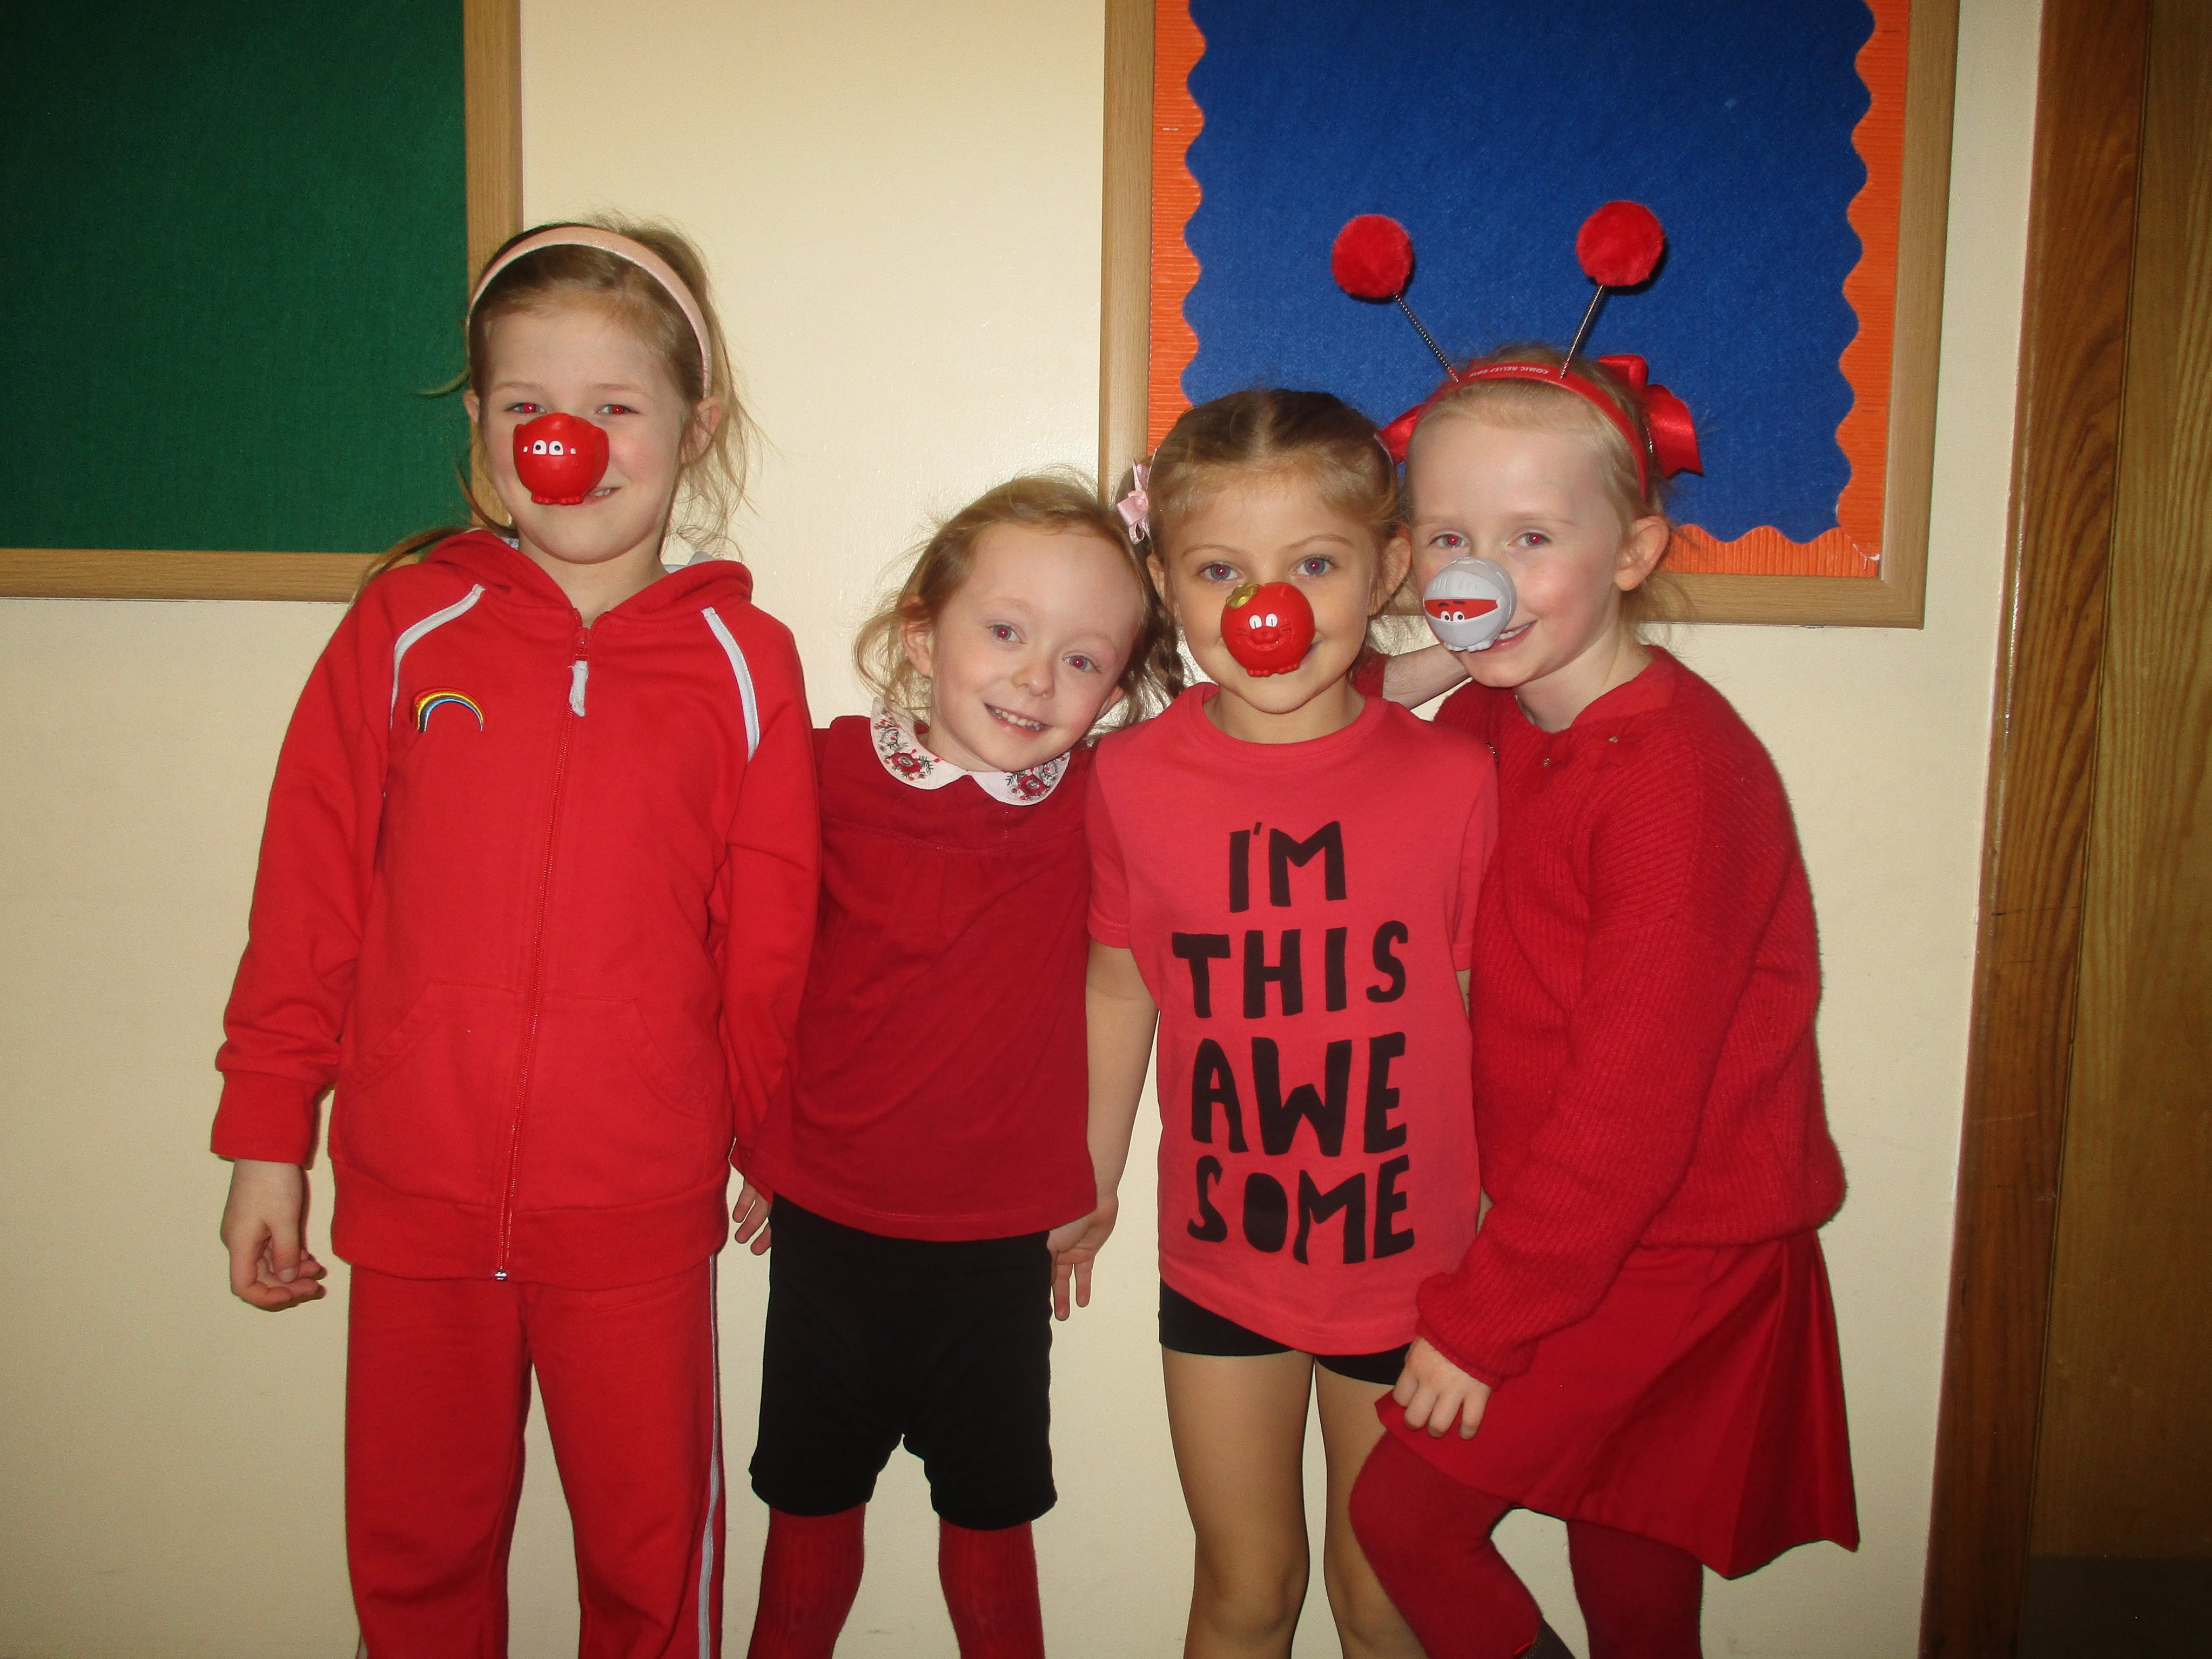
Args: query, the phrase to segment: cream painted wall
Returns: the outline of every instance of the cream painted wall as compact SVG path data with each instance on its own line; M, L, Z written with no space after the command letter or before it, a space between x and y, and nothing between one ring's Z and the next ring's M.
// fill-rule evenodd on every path
M272 1321L229 1301L213 1235L225 1170L204 1152L219 1010L240 945L263 796L289 704L338 612L331 607L0 601L0 1652L28 1659L277 1656L350 1650L338 1498L343 1273L330 1303ZM707 246L754 409L775 440L744 535L765 603L799 632L820 715L859 707L842 651L883 568L921 523L1010 470L1087 458L1095 444L1100 15L1079 0L827 0L769 6L663 0L615 13L582 0L531 0L524 6L526 198L532 219L602 205L675 216ZM1969 987L1984 751L2003 528L2033 87L2036 0L1964 0L1928 627L1917 632L1683 629L1675 645L1731 696L1776 753L1796 802L1821 910L1827 977L1821 1040L1852 1194L1826 1239L1840 1310L1866 1545L1856 1556L1819 1546L1709 1595L1709 1652L1856 1659L1912 1652L1924 1542ZM1188 1535L1166 1446L1150 1317L1149 1216L1132 1211L1091 1310L1063 1330L1055 1358L1062 1506L1038 1528L1053 1650L1066 1656L1173 1652L1188 1587ZM844 1653L950 1656L922 1483L902 1457L872 1511L869 1572ZM550 1657L572 1644L575 1617L563 1511L540 1436L513 1567L517 1655ZM724 1260L726 1434L738 1467L750 1442L763 1275L750 1258ZM1579 1638L1555 1524L1518 1516L1504 1537L1563 1632ZM733 1504L727 1627L743 1642L763 1516L739 1481ZM1299 1656L1334 1652L1316 1587Z

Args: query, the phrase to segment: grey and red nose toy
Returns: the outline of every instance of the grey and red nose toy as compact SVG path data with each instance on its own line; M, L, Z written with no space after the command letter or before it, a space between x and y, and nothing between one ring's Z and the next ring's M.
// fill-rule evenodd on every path
M1488 559L1468 557L1447 563L1423 590L1422 608L1431 629L1447 649L1457 652L1486 651L1510 624L1518 598L1510 575L1504 567Z
M587 420L558 412L538 416L517 428L514 436L514 453L518 477L538 504L576 505L585 501L603 478L610 461L609 444L605 431Z

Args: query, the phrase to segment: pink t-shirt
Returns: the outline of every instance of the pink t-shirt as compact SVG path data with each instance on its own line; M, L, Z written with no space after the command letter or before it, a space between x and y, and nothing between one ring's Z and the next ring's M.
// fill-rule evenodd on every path
M1469 965L1475 902L1497 825L1494 766L1484 746L1374 697L1343 731L1306 743L1262 745L1229 738L1204 711L1216 689L1199 686L1158 717L1099 746L1089 805L1092 937L1130 950L1160 1011L1158 1091L1163 1115L1159 1198L1162 1276L1181 1294L1273 1340L1312 1353L1376 1352L1411 1340L1420 1281L1457 1267L1476 1230L1480 1187L1470 1093L1470 1036L1455 975Z

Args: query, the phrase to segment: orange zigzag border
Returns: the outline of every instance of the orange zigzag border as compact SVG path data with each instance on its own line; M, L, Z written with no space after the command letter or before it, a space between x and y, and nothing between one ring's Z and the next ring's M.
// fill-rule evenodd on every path
M1155 448L1188 404L1181 378L1196 354L1197 340L1182 307L1200 274L1200 264L1186 243L1185 230L1200 200L1200 188L1186 165L1187 150L1203 126L1203 116L1188 89L1189 76L1206 49L1204 38L1189 15L1188 0L1157 0L1153 101L1152 254L1147 449Z
M1838 362L1855 398L1836 434L1851 474L1838 501L1838 526L1802 544L1767 526L1723 544L1693 524L1679 526L1668 563L1675 572L1870 577L1879 576L1887 462L1899 217L1902 178L1905 93L1911 0L1868 0L1875 27L1855 60L1871 100L1852 137L1869 175L1847 214L1862 242L1862 256L1842 289L1861 325ZM1188 0L1156 0L1153 106L1152 326L1148 385L1148 447L1155 447L1188 404L1181 382L1199 343L1182 308L1200 270L1183 234L1200 200L1200 188L1187 166L1187 149L1202 128L1204 116L1188 91L1189 76L1206 50L1204 37L1189 15Z

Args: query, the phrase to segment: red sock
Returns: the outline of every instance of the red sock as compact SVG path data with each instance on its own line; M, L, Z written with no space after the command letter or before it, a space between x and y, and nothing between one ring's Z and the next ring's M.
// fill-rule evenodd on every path
M746 1659L832 1659L836 1641L856 1595L863 1570L865 1505L827 1516L805 1517L771 1509L770 1525L763 1561L759 1601Z
M1647 1537L1584 1522L1570 1522L1567 1530L1574 1583L1589 1632L1591 1659L1701 1659L1700 1618L1704 1571L1698 1560L1686 1551Z
M1490 1534L1511 1504L1460 1484L1436 1469L1393 1436L1385 1435L1370 1455L1352 1492L1349 1509L1354 1530L1377 1577L1432 1659L1516 1659L1533 1647L1542 1627L1539 1607L1491 1541Z
M1042 1659L1044 1650L1033 1534L1030 1523L994 1530L969 1529L940 1519L939 1575L962 1659Z

